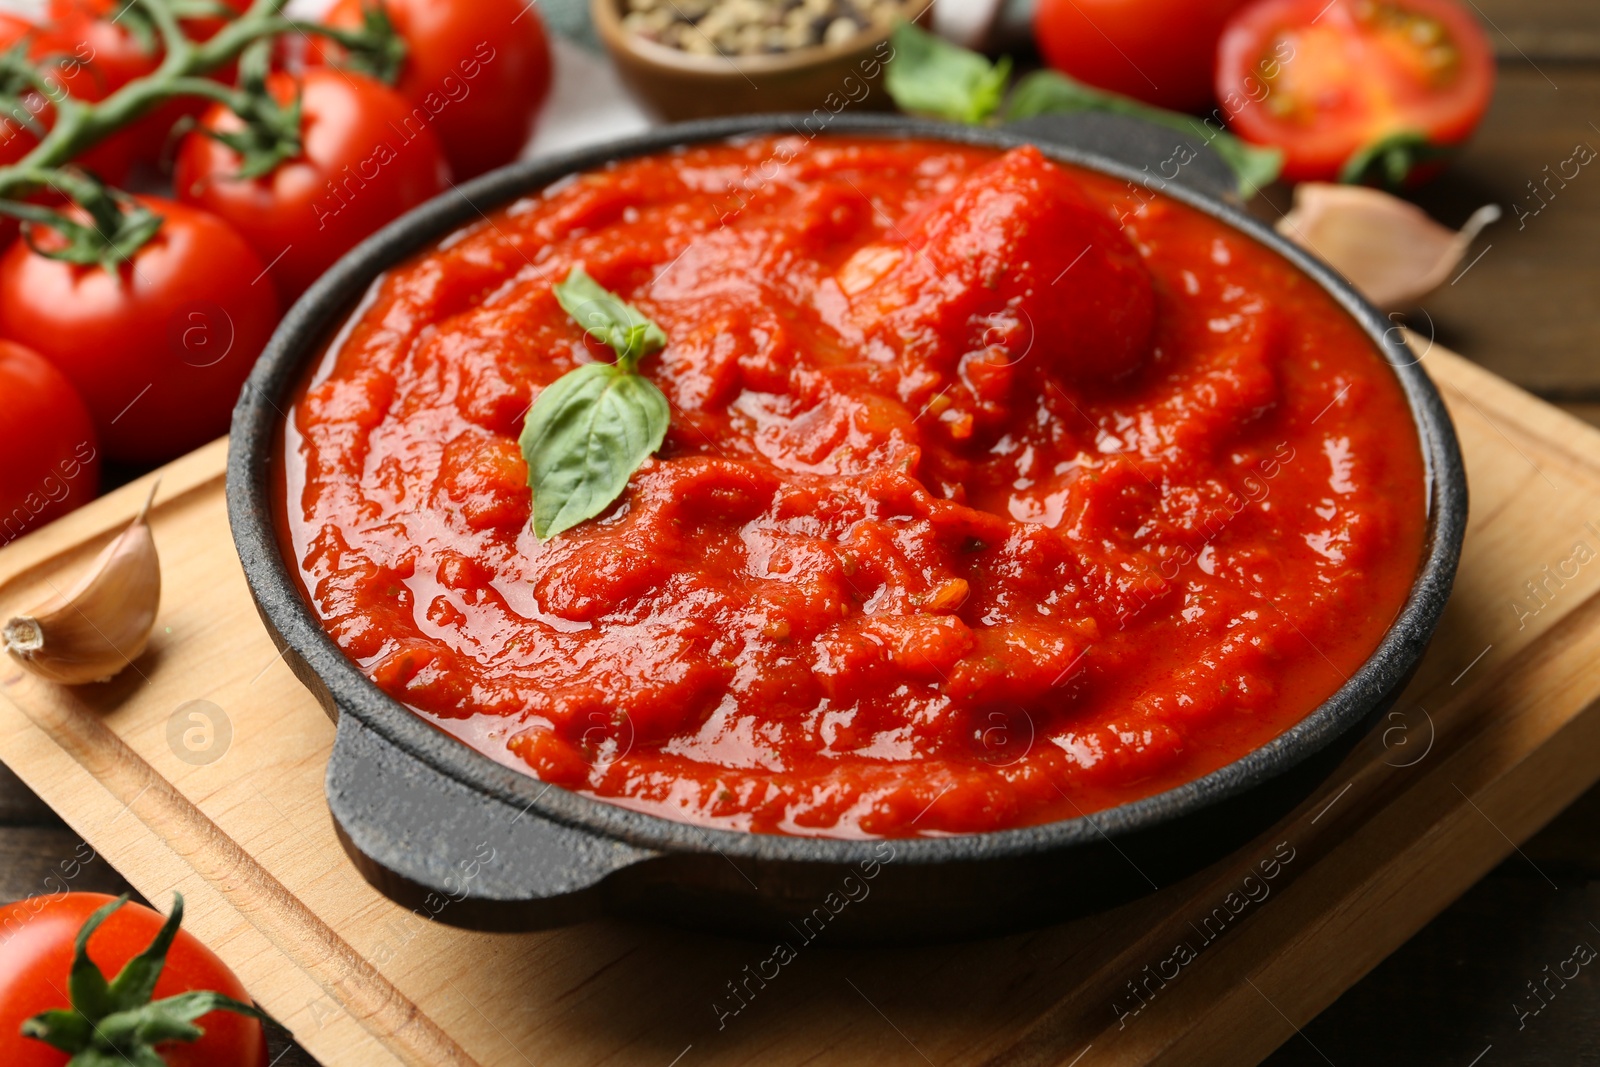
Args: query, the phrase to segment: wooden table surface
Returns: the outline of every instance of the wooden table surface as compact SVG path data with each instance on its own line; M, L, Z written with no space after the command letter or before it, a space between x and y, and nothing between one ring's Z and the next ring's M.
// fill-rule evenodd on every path
M1469 0L1489 27L1500 59L1500 79L1491 114L1465 157L1448 175L1415 196L1437 218L1455 226L1483 203L1499 203L1506 216L1479 238L1471 267L1407 318L1411 326L1539 395L1600 424L1600 167L1585 167L1574 180L1535 188L1582 144L1600 152L1600 3L1595 0ZM1487 1067L1600 1064L1600 968L1587 968L1569 982L1540 985L1541 1002L1529 992L1584 943L1600 949L1600 791L1597 786L1268 1059L1271 1067L1326 1064ZM64 868L86 853L79 839L5 769L0 766L0 900L58 892ZM113 893L127 891L126 882L101 859L78 869L70 889ZM272 1035L273 1067L306 1067L314 1062L280 1031Z

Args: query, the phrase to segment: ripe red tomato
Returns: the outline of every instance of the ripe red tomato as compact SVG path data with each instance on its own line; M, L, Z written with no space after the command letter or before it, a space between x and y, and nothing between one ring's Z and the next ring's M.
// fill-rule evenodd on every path
M142 15L137 4L130 6L126 0L49 0L47 23L62 40L90 42L94 50L93 61L111 91L135 78L151 72L159 65L161 54L158 33L145 40L128 28L129 21ZM180 20L180 27L190 39L204 41L215 35L226 23L223 17L207 16ZM250 0L212 0L238 15L249 8Z
M119 461L146 465L171 460L225 433L238 392L278 320L278 302L262 261L227 223L208 213L171 201L142 197L138 201L165 218L159 233L114 274L96 266L80 266L45 257L19 240L0 259L0 334L32 347L56 365L76 385L92 413L107 456ZM42 248L60 247L62 240L54 231L40 228L33 235Z
M0 165L9 165L21 159L38 141L16 121L8 116L0 120ZM0 52L8 51L36 28L29 21L13 14L0 12Z
M1229 16L1248 0L1038 0L1033 23L1041 52L1049 65L1086 83L1172 110L1193 111L1206 107L1212 98L1216 43Z
M39 354L12 342L0 340L0 441L5 441L6 459L0 466L0 546L92 500L97 492L100 466L99 445L88 409L69 381Z
M68 975L73 959L75 938L88 916L115 898L100 894L72 893L54 897L25 900L0 908L0 1062L10 1067L63 1067L70 1057L42 1042L20 1036L23 1023L40 1012L68 1008ZM160 1044L159 1050L169 1067L266 1067L267 1055L263 1029L258 1019L218 1010L196 1020L205 1033L197 1041ZM194 936L179 928L152 996L157 1000L192 991L214 991L248 1004L250 996L226 965ZM90 938L87 953L109 981L130 958L145 950L162 926L164 917L145 907L129 902L113 913Z
M9 12L0 11L0 51L7 51L36 28L33 23L19 15Z
M47 83L89 103L101 100L120 84L110 86L105 74L93 65L94 47L85 40L61 37L54 28L37 26L8 14L0 17L0 50L7 50L26 40L29 59L42 65L40 73ZM75 162L114 185L125 180L133 162L131 142L121 133L94 147ZM38 144L38 138L14 117L0 121L0 166L18 162ZM46 129L54 123L54 108L44 94L31 86L14 93L14 107L23 108Z
M131 33L96 13L93 8L110 4L91 5L87 0L71 3L58 2L52 5L52 19L31 50L34 57L57 56L68 57L57 64L56 75L72 96L92 102L104 99L134 79L153 73L159 63L159 53L147 51ZM160 145L147 145L149 138L140 125L114 134L88 152L79 162L111 185L124 184L137 159L158 155Z
M178 197L227 219L267 262L285 304L296 298L347 251L387 223L448 188L449 169L437 137L393 90L364 75L316 68L305 73L302 86L302 155L258 179L236 179L241 161L234 149L200 133L190 133L180 147L174 180ZM215 130L238 130L242 120L219 104L204 115L201 126ZM290 103L296 91L296 80L283 73L269 77L269 89L280 103Z
M153 72L159 64L160 51L152 42L144 42L113 19L122 4L115 0L53 0L49 7L48 31L52 40L67 54L74 54L73 44L86 43L89 47L86 58L103 93L109 94L134 79Z
M408 46L408 55L396 89L439 134L456 178L464 181L515 160L531 137L551 84L551 54L543 24L533 5L525 0L381 0L395 27ZM324 20L327 25L354 29L362 25L364 0L338 0Z
M1290 180L1333 180L1354 155L1397 136L1414 135L1421 150L1455 147L1473 133L1489 104L1494 83L1494 61L1489 41L1473 16L1452 0L1258 0L1229 21L1218 47L1217 89L1219 97L1238 101L1230 110L1233 130L1250 141L1282 148L1286 155L1283 175Z
M0 166L8 166L19 161L37 144L37 138L15 119L9 116L0 119ZM32 23L16 15L0 12L0 51L8 51L35 29ZM18 228L15 218L0 218L0 248L8 244L17 236ZM20 94L16 101L24 107L43 106L43 100L35 94Z
M87 100L103 99L131 81L155 72L162 58L161 48L127 29L127 20L142 16L137 4L130 9L127 0L50 0L48 26L35 53L68 55L83 61L84 71L64 78L68 91ZM206 106L202 100L180 99L158 107L153 113L92 149L84 165L112 184L120 184L137 161L153 165L161 157L173 126L186 116L198 115ZM225 20L215 17L180 20L181 29L194 40L207 40L222 28ZM226 7L243 13L250 0L216 0ZM112 165L121 165L121 174L105 173ZM231 81L231 68L217 75Z

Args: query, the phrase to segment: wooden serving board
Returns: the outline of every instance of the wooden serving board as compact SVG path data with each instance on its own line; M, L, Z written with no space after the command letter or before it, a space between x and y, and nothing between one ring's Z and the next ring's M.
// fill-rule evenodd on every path
M1314 797L1258 842L1180 885L1106 914L1003 940L903 950L836 950L794 941L792 958L767 946L608 920L531 936L465 933L404 911L364 884L337 844L321 789L334 728L283 663L255 615L226 525L221 441L165 469L152 526L165 564L166 598L153 648L114 684L73 693L50 687L0 660L0 756L148 898L164 905L176 889L189 900L188 926L223 955L262 1004L326 1065L705 1064L1254 1064L1282 1042L1600 777L1600 434L1437 347L1423 358L1457 418L1474 499L1460 580L1440 634L1407 696ZM69 581L136 510L148 485L132 485L0 553L0 618Z

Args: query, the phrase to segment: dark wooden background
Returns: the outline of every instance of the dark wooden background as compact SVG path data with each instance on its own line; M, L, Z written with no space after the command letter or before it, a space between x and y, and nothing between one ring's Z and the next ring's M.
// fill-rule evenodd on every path
M1484 234L1470 255L1482 257L1453 284L1426 299L1408 321L1415 328L1545 398L1600 424L1600 159L1539 200L1531 189L1583 144L1600 153L1600 0L1465 0L1477 9L1493 38L1501 64L1493 110L1465 158L1445 177L1415 196L1439 220L1456 226L1483 203L1500 203L1506 216ZM1491 1067L1600 1064L1600 966L1587 966L1533 1014L1528 982L1540 983L1583 942L1600 950L1600 791L1597 786L1284 1046L1268 1062L1271 1066L1336 1065ZM80 840L5 769L0 766L0 901L55 891L50 876L80 848ZM120 893L128 886L103 860L95 860L73 882L73 889ZM274 1067L308 1067L314 1062L281 1032L273 1034Z

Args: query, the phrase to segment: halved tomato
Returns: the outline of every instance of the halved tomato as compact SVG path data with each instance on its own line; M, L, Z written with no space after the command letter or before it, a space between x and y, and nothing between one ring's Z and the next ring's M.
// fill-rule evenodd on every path
M1473 132L1488 107L1494 83L1494 61L1489 42L1474 16L1453 0L1261 0L1235 14L1223 32L1218 49L1217 90L1228 109L1233 130L1250 141L1280 148L1286 153L1283 175L1290 180L1356 180L1376 176L1392 184L1414 180L1432 170Z

